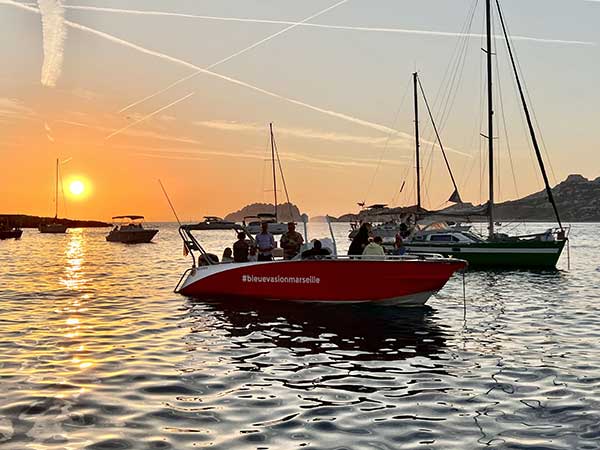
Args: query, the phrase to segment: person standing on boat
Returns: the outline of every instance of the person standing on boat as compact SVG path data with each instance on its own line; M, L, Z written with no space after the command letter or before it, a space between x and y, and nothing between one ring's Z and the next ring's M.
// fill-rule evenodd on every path
M360 226L356 235L352 241L348 251L348 255L362 255L365 248L369 242L369 236L371 228L370 224L365 222Z
M288 231L281 236L280 244L284 251L284 259L289 260L293 259L299 252L304 241L302 235L295 230L296 225L294 222L290 222L286 225L288 226Z
M273 236L268 230L268 223L264 221L261 225L261 232L255 238L258 249L258 261L273 261L273 256L272 251L276 248L276 244Z
M233 256L234 262L248 262L249 246L245 239L247 235L243 232L239 232L237 236L238 240L233 244Z

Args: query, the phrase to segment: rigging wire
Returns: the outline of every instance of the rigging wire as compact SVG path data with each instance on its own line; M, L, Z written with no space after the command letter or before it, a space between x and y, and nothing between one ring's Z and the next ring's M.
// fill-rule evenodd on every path
M526 81L525 80L524 73L521 67L520 60L518 57L516 49L514 45L512 45L512 52L520 75L521 81L529 106L532 115L538 132L538 135L542 144L542 148L545 154L547 162L550 167L553 180L555 184L557 179L553 167L545 142L537 117ZM504 21L504 27L506 31L507 38L514 42L509 31L508 25ZM503 15L504 14L500 5L499 2L496 2L499 14Z
M397 130L396 132L388 134L388 135L374 172L372 176L367 190L362 203L366 206L366 200L371 193L374 183L376 176L378 173L384 156L387 151L390 142L392 137L398 134ZM400 104L396 112L392 127L395 127L409 90L410 82L406 84L406 88L401 100Z
M503 128L507 151L509 159L513 181L515 190L516 198L519 198L519 193L516 178L514 165L512 155L510 142L509 138L504 105L501 79L498 58L498 50L496 46L496 54L497 56L495 61L496 63L495 65L497 77L498 95L499 103L500 108Z
M290 216L290 220L294 221L294 217L292 207L289 196L286 181L284 175L280 158L276 141L273 135L273 144L278 165L280 174L282 181L287 202Z

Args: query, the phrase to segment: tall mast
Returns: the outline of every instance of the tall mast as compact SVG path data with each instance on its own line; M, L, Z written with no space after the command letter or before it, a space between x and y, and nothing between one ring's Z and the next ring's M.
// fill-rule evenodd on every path
M489 181L489 200L488 204L489 230L489 239L493 238L494 234L494 219L493 215L494 205L494 149L493 118L494 113L493 104L493 96L492 47L492 19L491 0L486 0L486 24L487 46L485 51L487 55L487 74L488 96L488 128L487 135L489 147L488 153Z
M272 164L273 186L274 192L275 212L275 216L276 222L278 219L278 214L277 191L276 178L275 155L275 146L274 141L273 126L270 122L270 135L272 155Z
M421 208L421 193L420 170L420 148L419 127L418 94L418 73L414 71L413 75L414 93L414 101L415 123L415 138L416 160L416 184L417 200L417 204L418 212Z
M58 211L58 174L59 160L57 157L56 161L56 165L55 182L55 220L57 219Z

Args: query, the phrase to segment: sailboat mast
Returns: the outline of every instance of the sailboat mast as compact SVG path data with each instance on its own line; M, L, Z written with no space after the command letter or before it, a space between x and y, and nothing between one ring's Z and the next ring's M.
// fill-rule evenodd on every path
M270 135L272 155L272 168L273 182L275 209L275 218L278 222L278 214L277 191L276 178L275 155L275 146L274 141L273 126L270 122Z
M56 161L55 186L55 219L57 219L58 213L58 176L59 164L59 160L57 157Z
M494 109L493 108L493 87L492 54L492 17L491 0L486 0L486 24L487 46L486 50L487 58L487 76L488 98L488 135L487 135L489 147L488 148L488 154L489 200L488 204L489 232L489 238L492 239L494 235L494 147L493 122Z
M420 168L420 147L419 126L418 93L418 73L414 71L413 75L414 93L414 101L415 123L415 139L416 161L416 184L417 200L417 204L418 212L421 208L421 191Z

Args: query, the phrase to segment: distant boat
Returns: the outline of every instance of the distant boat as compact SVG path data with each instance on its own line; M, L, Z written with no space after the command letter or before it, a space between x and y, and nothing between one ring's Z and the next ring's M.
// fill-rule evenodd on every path
M3 239L18 239L22 236L22 232L23 233L21 229L17 227L12 227L8 225L2 224L0 224L0 240Z
M55 187L55 216L52 223L44 223L40 224L38 228L41 234L42 233L61 234L65 233L68 227L65 225L58 222L58 197L59 161L57 157L56 162Z
M248 216L244 217L243 222L244 225L250 234L255 235L261 233L262 229L262 223L268 223L268 232L274 235L280 235L287 232L288 228L286 223L277 222L277 216L269 213L261 213L254 216Z
M204 216L204 221L197 224L198 229L205 230L226 230L231 229L235 222L224 220L222 218L215 216Z
M248 216L244 218L244 224L251 234L257 234L261 232L262 225L263 221L268 223L268 231L272 234L282 234L287 232L287 223L279 222L278 209L277 188L276 165L276 159L279 166L279 170L281 175L286 195L287 197L287 189L275 141L272 122L269 125L271 150L272 170L274 201L274 213L260 213L255 216ZM290 205L290 220L292 215L292 209ZM250 222L246 222L247 219L257 219ZM290 201L288 196L287 200L288 204L291 205Z
M110 242L118 242L130 244L149 243L158 232L160 230L154 229L147 229L143 228L142 223L144 217L139 215L125 215L123 216L116 216L112 217L113 220L126 221L118 224L112 229L106 237L106 240Z

